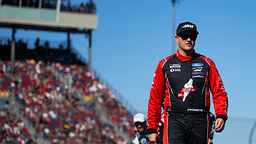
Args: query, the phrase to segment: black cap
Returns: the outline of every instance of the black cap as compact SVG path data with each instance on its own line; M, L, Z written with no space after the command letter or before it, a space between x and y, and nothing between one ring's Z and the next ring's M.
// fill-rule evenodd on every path
M182 32L187 31L192 31L196 33L198 36L199 32L198 33L197 28L195 24L188 22L183 22L185 23L180 23L178 27L177 26L176 35L177 35Z

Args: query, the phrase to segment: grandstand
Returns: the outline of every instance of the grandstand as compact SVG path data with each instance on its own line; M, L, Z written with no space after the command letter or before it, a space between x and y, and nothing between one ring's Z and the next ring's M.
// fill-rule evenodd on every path
M88 63L77 54L70 44L69 33L79 33L89 36L89 52L91 48L91 32L97 28L97 23L96 6L91 0L77 7L71 1L51 0L37 0L33 1L11 0L0 0L0 26L13 29L12 39L2 37L0 40L0 100L1 104L0 111L0 121L1 127L0 143L14 142L23 143L49 143L53 144L72 143L129 143L133 137L132 120L133 114L137 111L130 105L124 103L118 99L123 97L102 78L98 72L92 70L89 53ZM34 48L28 48L29 42L15 38L15 30L22 29L64 32L68 34L67 45L60 44L59 47L52 47L51 41L46 41L42 43L39 38L34 41Z

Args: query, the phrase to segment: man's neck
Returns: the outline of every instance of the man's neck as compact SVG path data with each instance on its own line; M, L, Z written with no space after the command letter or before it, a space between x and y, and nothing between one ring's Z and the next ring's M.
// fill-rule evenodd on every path
M181 49L178 49L180 54L183 56L190 56L194 53L194 49L188 50L190 51L185 51Z

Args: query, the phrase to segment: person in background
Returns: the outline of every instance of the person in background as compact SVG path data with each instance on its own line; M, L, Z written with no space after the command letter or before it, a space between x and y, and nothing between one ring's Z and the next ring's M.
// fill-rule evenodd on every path
M133 122L135 127L136 127L138 132L136 138L131 142L134 144L147 144L149 141L148 136L149 136L147 128L147 123L145 117L142 113L137 113L133 118Z

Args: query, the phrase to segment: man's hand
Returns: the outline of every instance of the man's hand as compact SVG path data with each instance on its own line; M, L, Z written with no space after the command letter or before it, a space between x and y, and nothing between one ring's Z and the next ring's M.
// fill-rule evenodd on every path
M217 118L215 124L215 131L218 132L222 132L225 126L225 123L223 119L221 118Z
M149 141L152 143L156 143L157 141L157 135L158 137L157 133L153 133L149 135Z
M213 142L209 137L207 144L213 144Z

